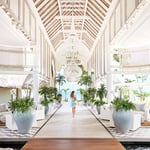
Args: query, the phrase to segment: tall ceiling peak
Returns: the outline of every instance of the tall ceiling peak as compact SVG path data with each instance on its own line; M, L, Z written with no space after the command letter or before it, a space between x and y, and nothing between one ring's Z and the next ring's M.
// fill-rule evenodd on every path
M56 50L63 42L65 40L70 36L70 31L73 31L74 30L78 39L84 43L88 48L89 49L91 49L101 27L106 15L112 1L113 0L33 0L43 23L47 32L49 37L52 44L55 49ZM72 26L73 27L75 28L72 30Z

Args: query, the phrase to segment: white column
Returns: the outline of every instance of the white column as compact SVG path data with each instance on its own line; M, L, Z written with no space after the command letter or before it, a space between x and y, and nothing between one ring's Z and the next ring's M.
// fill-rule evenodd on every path
M111 73L108 73L107 76L107 91L108 91L107 95L107 99L108 103L112 101L113 99L113 87L112 89L113 85L113 79L112 81L113 78Z
M33 96L35 104L38 104L39 102L39 91L38 93L39 89L39 83L38 68L38 48L37 50L35 46L33 50L34 52L34 57L33 55L34 59L33 76Z
M107 61L107 99L108 103L112 101L113 99L113 77L111 73L111 47L108 47L107 58L108 56Z

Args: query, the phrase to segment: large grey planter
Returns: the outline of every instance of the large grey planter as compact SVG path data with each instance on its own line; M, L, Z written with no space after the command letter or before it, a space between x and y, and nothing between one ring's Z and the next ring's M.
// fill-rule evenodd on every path
M101 106L96 106L97 113L100 114L101 112Z
M25 112L21 113L23 112L19 112L15 111L13 114L14 119L16 123L18 130L18 132L22 134L26 134L30 132L30 130L31 130L35 115L33 112L34 111L29 111Z
M115 111L114 109L113 113L112 117L113 117L114 124L116 128L116 131L121 133L123 134L128 132L131 128L133 120L133 112L129 110L127 111L123 110Z
M49 106L45 106L45 115L48 115L49 111Z

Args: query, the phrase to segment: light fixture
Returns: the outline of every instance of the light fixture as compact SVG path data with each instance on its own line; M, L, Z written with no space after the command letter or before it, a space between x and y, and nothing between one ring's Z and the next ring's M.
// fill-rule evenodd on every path
M80 59L79 58L79 53L77 47L75 43L76 39L78 39L76 36L76 34L74 22L74 18L73 5L73 0L72 1L72 10L71 25L71 30L69 36L71 43L71 47L69 48L72 48L67 50L69 51L66 51L66 65L80 65L81 63Z

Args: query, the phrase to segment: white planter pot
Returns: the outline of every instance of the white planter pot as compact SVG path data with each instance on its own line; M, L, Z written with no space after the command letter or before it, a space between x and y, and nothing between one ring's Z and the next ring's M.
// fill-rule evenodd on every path
M133 112L129 110L128 111L122 110L116 111L114 110L112 115L115 127L116 127L116 131L122 133L123 133L123 134L128 132L132 125L133 119Z
M15 111L13 114L14 119L16 123L18 130L19 133L24 134L29 133L32 127L33 121L34 121L35 113L34 115L33 111L29 110L31 111L23 112L25 113Z

